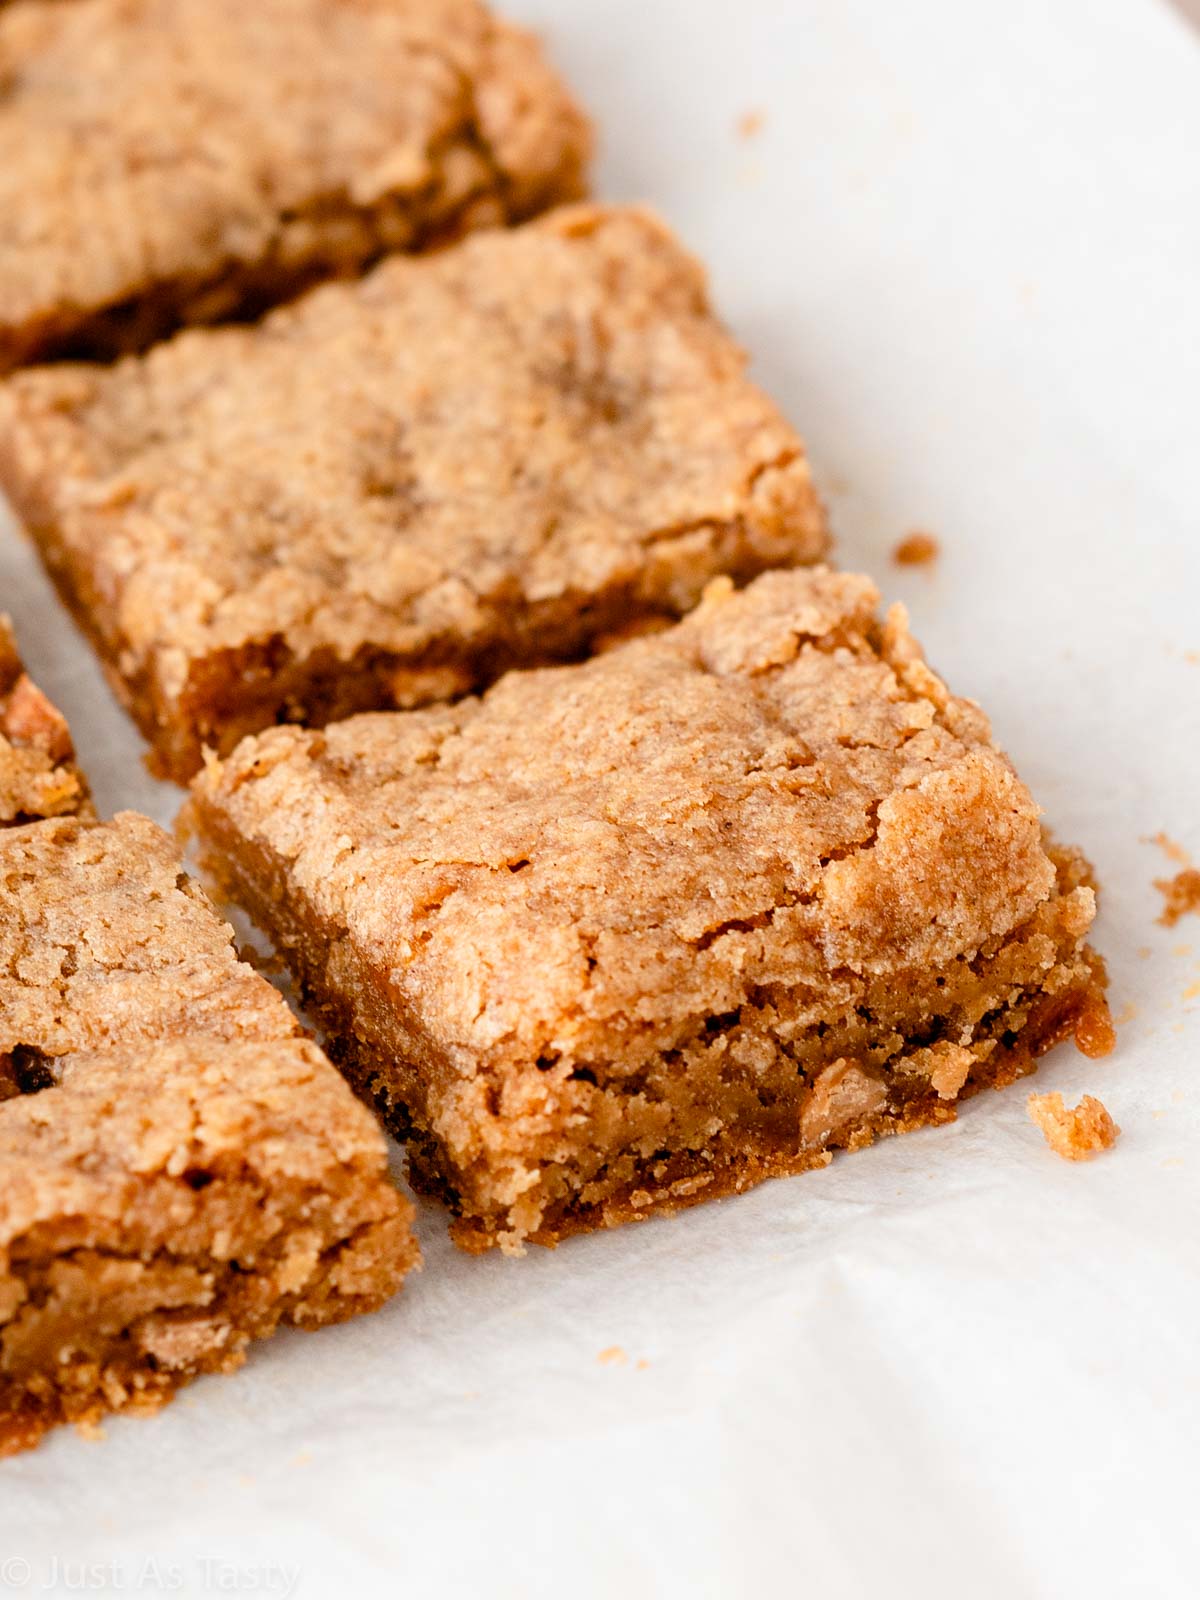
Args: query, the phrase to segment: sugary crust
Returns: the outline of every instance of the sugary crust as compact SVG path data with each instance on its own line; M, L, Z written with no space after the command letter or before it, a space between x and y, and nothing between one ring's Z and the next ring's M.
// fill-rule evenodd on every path
M355 272L387 250L416 248L480 225L516 220L581 193L590 143L588 125L529 37L493 18L477 0L191 0L23 0L0 13L0 369L65 353L104 355L142 347L181 323L209 322L263 308L322 277Z
M417 1261L409 1206L388 1179L386 1149L377 1127L298 1026L276 991L235 956L231 932L184 870L173 841L145 819L127 812L107 824L63 818L9 829L0 841L0 1453L27 1446L57 1422L91 1420L104 1411L154 1406L199 1372L233 1370L250 1343L283 1322L314 1326L378 1307Z
M23 668L9 620L0 613L0 828L59 815L91 815L87 784L76 763L72 740L65 718L32 681Z
M228 752L242 734L286 718L318 723L369 707L422 704L487 682L507 666L568 657L611 629L688 608L717 571L747 577L770 566L816 559L827 537L799 438L745 374L744 356L710 313L701 270L657 219L640 210L578 207L511 232L483 234L431 259L392 258L361 283L326 287L253 329L192 333L116 369L60 368L19 375L0 390L0 474L166 768L180 778L196 770L204 741Z
M452 1198L476 1243L543 1239L647 1209L822 1161L830 1148L951 1114L954 1099L982 1081L1007 1080L1098 1005L1099 969L1082 944L1095 909L1077 857L1046 851L1035 805L994 744L979 708L951 695L923 661L898 607L880 623L870 581L820 570L764 575L741 594L719 581L682 625L620 646L582 666L508 675L482 698L417 713L363 715L319 733L280 727L251 740L196 779L191 814L228 886L283 946L331 1031L342 1066L414 1140L416 1175Z

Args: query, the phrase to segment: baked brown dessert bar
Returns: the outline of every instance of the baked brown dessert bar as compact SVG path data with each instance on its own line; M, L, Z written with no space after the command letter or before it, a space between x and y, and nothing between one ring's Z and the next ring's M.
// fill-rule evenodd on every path
M226 754L243 735L283 719L318 725L361 709L415 705L463 693L511 667L578 655L598 636L687 609L716 572L746 578L768 567L815 559L826 545L823 520L799 438L744 372L744 356L710 313L701 270L657 219L635 209L569 208L519 230L486 233L430 258L392 258L361 283L327 286L254 328L193 332L115 369L64 367L19 374L0 388L0 475L166 772L182 780L198 768L205 743Z
M72 741L66 719L31 680L23 668L9 620L0 613L0 828L65 814L91 815L87 784L76 763Z
M383 252L440 243L476 226L515 221L581 193L590 140L588 125L530 37L492 16L475 0L80 0L25 0L0 9L0 369L67 354L102 358L144 347L180 325L253 315L324 277L356 273Z
M147 819L125 812L109 824L63 817L0 831L0 1455L33 1443L56 1422L93 1420L105 1411L155 1407L196 1374L236 1369L250 1340L270 1335L281 1322L313 1327L379 1307L418 1259L410 1228L411 1208L388 1181L384 1141L377 1127L264 979L236 958L230 930L184 871L175 844Z
M469 1250L555 1242L577 1230L620 1223L828 1163L835 1148L859 1149L877 1136L953 1119L957 1100L1033 1071L1036 1056L1067 1035L1097 1053L1111 1045L1100 962L1084 945L1095 903L1081 857L1047 848L1036 808L972 703L954 697L925 663L897 607L880 622L869 580L818 570L766 574L739 594L724 580L674 629L625 643L583 665L509 674L482 698L432 710L362 715L319 732L280 727L253 738L197 778L190 812L216 873L280 946L329 1032L336 1060L410 1145L413 1179L454 1206L456 1240Z

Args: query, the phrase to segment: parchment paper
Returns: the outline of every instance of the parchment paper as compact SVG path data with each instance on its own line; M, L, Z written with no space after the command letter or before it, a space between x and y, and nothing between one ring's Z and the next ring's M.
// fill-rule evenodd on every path
M973 1101L955 1126L894 1141L744 1197L511 1261L456 1255L435 1206L421 1210L426 1269L382 1314L323 1334L278 1337L236 1378L205 1380L156 1419L109 1422L102 1442L62 1432L33 1454L0 1465L0 1593L594 1596L1188 1596L1200 1593L1200 1273L1197 1260L1200 920L1161 929L1152 879L1176 870L1145 837L1162 829L1200 856L1200 65L1200 41L1159 0L906 0L513 0L511 11L541 25L604 131L603 193L656 202L712 266L718 301L808 440L839 534L839 558L907 602L934 664L982 703L1059 834L1087 846L1106 888L1097 941L1110 961L1121 1043L1099 1064L1063 1048L1044 1064L1041 1086L1101 1095L1125 1131L1114 1152L1087 1166L1061 1163L1027 1120L1023 1088ZM139 743L10 524L0 529L0 603L15 615L30 663L69 713L102 807L136 806L169 821L179 796L143 774ZM900 572L889 548L915 526L943 541L936 570Z

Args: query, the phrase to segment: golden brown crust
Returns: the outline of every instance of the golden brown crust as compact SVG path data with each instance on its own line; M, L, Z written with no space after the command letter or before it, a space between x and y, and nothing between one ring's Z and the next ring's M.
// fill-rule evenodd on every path
M582 666L509 675L481 699L420 713L364 715L318 733L276 728L197 778L191 812L228 887L279 942L327 1025L342 1068L414 1142L413 1171L460 1210L459 1234L510 1246L741 1186L773 1171L796 1170L885 1131L951 1116L954 1100L983 1081L1007 1081L1079 1022L1100 982L1084 943L1095 905L1075 855L1048 856L1034 803L993 744L979 708L952 696L924 663L898 608L879 622L869 581L822 570L765 575L740 594L717 582L700 608L675 629L630 641Z
M417 248L479 225L516 220L581 193L591 139L586 122L529 37L492 17L477 0L209 0L82 0L71 6L27 0L0 13L0 368L68 353L106 356L145 346L176 326L254 313L325 276L354 273L387 250Z
M8 619L0 614L0 827L61 815L92 815L87 784L77 765L67 721L25 673Z
M433 258L393 258L358 284L325 287L256 328L194 332L114 369L67 367L16 375L0 392L0 474L166 770L184 779L198 767L204 742L227 753L242 735L283 719L319 724L365 708L428 703L488 682L508 666L570 657L619 627L685 610L718 571L746 578L768 567L818 558L827 536L799 438L746 375L744 356L710 313L701 270L659 221L638 209L575 207L515 231L481 235Z
M418 1257L410 1232L411 1208L389 1183L384 1140L273 989L235 956L231 933L187 874L173 842L145 818L127 813L106 824L64 818L12 828L0 836L0 1453L30 1444L56 1422L92 1420L104 1411L158 1405L192 1375L239 1366L248 1343L285 1323L314 1326L373 1309L393 1293Z

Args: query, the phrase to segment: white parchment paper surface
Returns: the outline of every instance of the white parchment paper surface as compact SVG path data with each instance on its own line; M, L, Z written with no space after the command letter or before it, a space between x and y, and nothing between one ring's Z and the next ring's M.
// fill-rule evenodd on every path
M323 1334L278 1337L235 1378L204 1380L156 1419L109 1422L101 1442L63 1431L34 1453L0 1465L0 1592L542 1597L801 1595L949 1598L1200 1595L1200 919L1160 928L1153 879L1175 870L1146 838L1160 830L1200 854L1200 39L1160 0L738 0L512 0L510 10L540 26L603 129L602 193L654 201L712 266L717 301L807 439L839 535L839 558L906 602L931 659L956 689L979 699L1058 832L1085 845L1106 889L1096 940L1110 961L1120 1046L1097 1064L1064 1047L1044 1064L1041 1086L1101 1095L1125 1131L1114 1152L1087 1166L1058 1161L1026 1118L1023 1089L974 1100L954 1127L907 1137L740 1198L513 1261L457 1255L435 1206L420 1213L426 1268L382 1314ZM0 605L14 614L31 667L68 712L103 809L136 806L169 823L179 794L145 776L136 738L10 521L0 524ZM933 571L896 569L888 551L914 527L934 532L945 552Z

